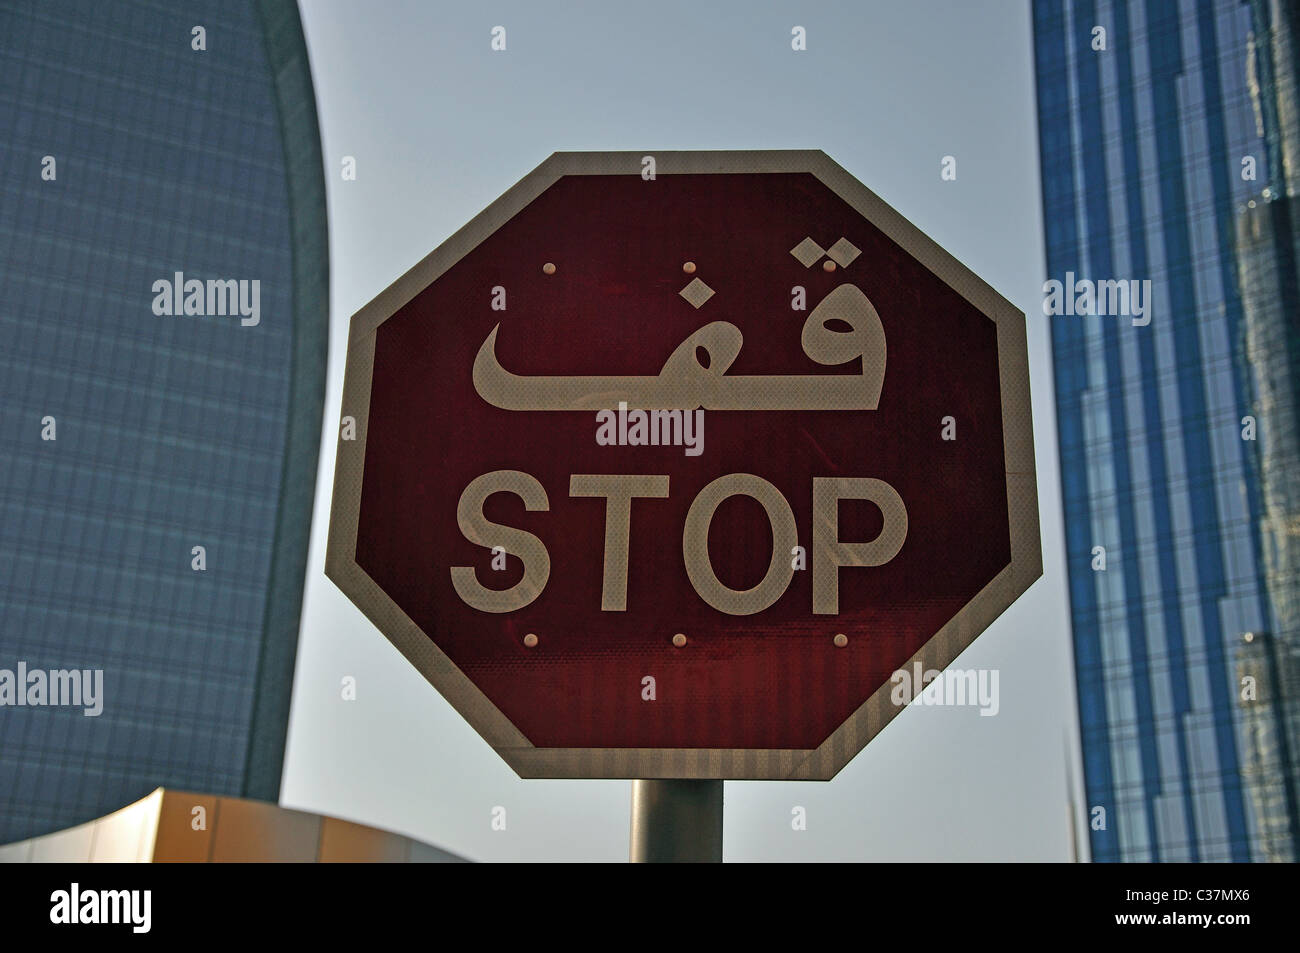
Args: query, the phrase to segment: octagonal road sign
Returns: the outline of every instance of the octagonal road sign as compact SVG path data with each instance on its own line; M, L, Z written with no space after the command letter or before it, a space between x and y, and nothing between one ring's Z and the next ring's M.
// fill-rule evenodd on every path
M942 670L1042 573L1024 315L821 152L555 153L351 319L342 414L353 419L339 439L326 573L522 777L829 779L901 710L894 672Z

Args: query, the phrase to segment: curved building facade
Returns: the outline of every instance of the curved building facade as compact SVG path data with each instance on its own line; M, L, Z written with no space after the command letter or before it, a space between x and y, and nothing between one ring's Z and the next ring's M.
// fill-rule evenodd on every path
M31 837L106 815L161 785L273 801L279 792L320 436L328 326L328 262L323 167L308 57L296 6L285 0L215 0L174 4L85 0L0 0L0 575L0 843Z

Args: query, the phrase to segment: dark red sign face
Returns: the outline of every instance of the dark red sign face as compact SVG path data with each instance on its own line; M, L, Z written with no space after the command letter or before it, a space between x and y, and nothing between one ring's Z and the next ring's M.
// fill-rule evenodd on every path
M648 179L631 175L564 175L382 324L376 334L355 557L357 564L536 747L810 749L820 745L1011 561L996 324L809 173L681 174ZM884 375L876 409L703 409L702 431L669 446L620 443L617 394L605 408L551 409L574 401L551 382L624 376L668 388L661 371L682 343L714 321L733 325L744 340L732 362L709 386L724 394L729 379L804 380L804 392L865 371L860 356L837 366L816 363L800 345L806 320L818 303L847 284L866 296L884 329ZM755 475L775 487L793 514L799 550L777 554L793 576L771 607L743 615L714 608L689 579L682 543L688 510L707 484L736 473ZM814 614L814 479L836 477L881 480L898 493L906 512L906 535L897 554L881 565L838 568L838 613ZM772 566L773 530L763 503L741 491L719 502L707 527L708 560L719 583L738 592L757 586ZM604 609L607 498L570 494L575 474L666 477L667 496L633 495L626 544L625 609ZM526 473L544 490L545 505L530 508L511 486L470 502L487 522L533 533L549 556L549 573L538 593L505 535L495 558L490 537L469 541L458 520L458 504L473 482L498 470ZM475 388L475 360L494 331L493 367L538 385L525 400L538 409L502 409ZM881 537L887 514L869 499L844 498L838 505L838 540L866 543ZM511 611L487 611L467 602L453 584L453 567L471 567L480 587L536 597ZM826 330L850 336L846 322L830 317ZM681 293L695 282L705 300L697 305ZM686 406L690 400L674 392L664 406Z
M359 439L340 441L327 573L523 776L830 777L894 715L890 676L914 663L941 669L1041 573L1022 316L820 153L675 153L650 162L624 154L556 154L353 319L343 414L355 414Z

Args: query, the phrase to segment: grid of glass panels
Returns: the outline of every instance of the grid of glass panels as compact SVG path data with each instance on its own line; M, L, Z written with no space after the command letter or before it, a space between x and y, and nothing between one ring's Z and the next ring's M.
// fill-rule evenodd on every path
M324 380L324 292L316 281L305 292L320 325L317 346L303 349L295 315L305 291L295 288L294 251L306 228L323 264L324 209L294 221L276 83L258 6L251 2L101 3L89 0L0 3L0 555L0 668L103 670L103 713L89 718L78 708L0 707L0 844L60 828L115 810L160 784L220 794L250 794L247 773L256 710L286 717L291 676L257 686L267 655L292 657L311 499L297 488L282 502L287 467L314 476L319 428L319 398L310 441L289 453L296 376ZM154 314L155 280L185 278L260 281L260 324L242 327L239 316ZM275 605L274 576L286 538L301 549L287 607ZM319 147L308 81L306 114L319 179ZM203 27L206 50L195 50L195 26ZM194 569L197 546L204 547L206 568ZM267 653L267 638L290 642Z
M1251 89L1252 36L1261 36L1252 6L1230 0L1157 2L1037 0L1033 10L1048 278L1151 280L1151 324L1141 328L1118 316L1056 316L1051 320L1068 562L1088 808L1104 808L1106 825L1089 830L1094 860L1236 860L1293 858L1294 819L1280 793L1291 783L1276 690L1267 705L1252 705L1242 698L1242 675L1263 672L1260 652L1245 648L1247 634L1282 638L1261 561L1265 507L1258 441L1242 440L1243 416L1258 414L1256 376L1243 347L1245 327L1259 316L1242 291L1242 259L1235 237L1239 219L1268 181L1268 159ZM1240 158L1251 155L1259 162L1258 180L1242 178Z

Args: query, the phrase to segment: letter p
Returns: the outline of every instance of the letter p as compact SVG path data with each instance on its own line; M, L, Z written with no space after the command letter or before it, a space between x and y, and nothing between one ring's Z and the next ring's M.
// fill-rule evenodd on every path
M891 485L881 480L869 478L815 477L813 481L813 614L838 614L838 570L843 566L866 567L882 565L893 559L902 548L908 529L907 511L901 497ZM865 499L878 506L884 517L882 530L875 540L868 542L846 542L839 539L838 503L842 499Z

